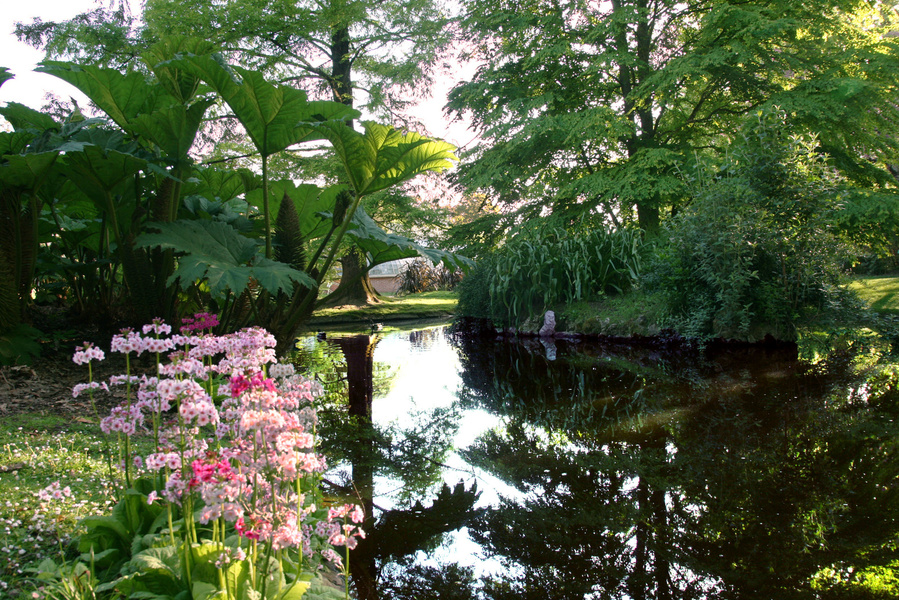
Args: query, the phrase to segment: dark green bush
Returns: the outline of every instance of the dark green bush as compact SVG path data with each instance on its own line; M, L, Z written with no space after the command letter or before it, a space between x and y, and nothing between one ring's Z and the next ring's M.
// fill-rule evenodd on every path
M842 198L841 181L817 151L814 137L790 133L783 113L777 110L758 113L748 120L733 154L713 178L695 186L693 203L671 224L669 242L658 251L643 282L664 294L672 326L685 335L699 338L722 337L741 339L757 339L768 333L782 339L795 339L797 323L817 318L853 304L839 284L843 281L842 264L849 252L832 226Z

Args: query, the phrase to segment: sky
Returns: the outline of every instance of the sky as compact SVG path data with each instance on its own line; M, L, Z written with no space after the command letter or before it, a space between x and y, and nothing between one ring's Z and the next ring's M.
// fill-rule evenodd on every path
M109 0L1 0L4 8L0 12L0 66L9 68L16 77L0 86L0 103L18 102L39 110L44 103L44 97L47 92L52 92L64 98L75 97L82 105L87 103L86 98L70 85L52 76L32 71L43 58L43 53L17 40L13 33L16 22L30 23L34 17L39 17L44 21L61 21L95 8L108 6ZM442 114L442 107L446 100L445 95L451 86L451 81L447 80L438 83L434 88L434 97L420 106L415 112L427 125L431 135L443 138L450 142L463 147L471 143L475 136L464 124L448 124ZM130 0L134 14L139 14L140 0Z
M3 0L4 5L0 15L0 65L8 68L16 77L0 86L0 102L19 102L38 110L44 103L44 95L51 91L63 97L75 95L82 102L84 98L75 89L63 81L49 75L31 72L43 58L43 53L17 40L13 33L16 22L30 23L34 17L39 17L44 21L55 21L64 20L102 5L93 0Z

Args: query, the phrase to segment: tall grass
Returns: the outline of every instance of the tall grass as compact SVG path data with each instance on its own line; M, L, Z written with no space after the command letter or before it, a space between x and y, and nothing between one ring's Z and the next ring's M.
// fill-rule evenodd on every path
M549 225L523 232L509 240L503 248L479 264L460 289L460 313L467 316L485 317L509 325L519 325L530 319L538 318L548 309L569 303L598 297L604 294L628 290L639 274L641 241L638 231L622 230L611 232L599 228L580 233L572 233L560 227Z

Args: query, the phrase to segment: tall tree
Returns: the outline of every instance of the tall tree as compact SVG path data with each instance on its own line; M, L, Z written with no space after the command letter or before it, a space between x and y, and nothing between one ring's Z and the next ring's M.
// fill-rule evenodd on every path
M848 176L868 186L896 184L886 167L897 157L897 90L892 71L899 54L896 38L887 36L897 17L889 7L852 0L829 0L810 2L706 0L614 0L610 2L541 0L467 0L462 25L475 58L483 62L474 77L451 91L449 109L457 114L470 113L483 138L459 172L459 180L467 189L484 191L500 203L518 206L528 217L546 212L599 210L615 225L634 220L647 231L657 229L665 210L675 209L685 196L682 176L691 170L696 153L725 153L741 115L764 104L780 106L820 140L821 147Z

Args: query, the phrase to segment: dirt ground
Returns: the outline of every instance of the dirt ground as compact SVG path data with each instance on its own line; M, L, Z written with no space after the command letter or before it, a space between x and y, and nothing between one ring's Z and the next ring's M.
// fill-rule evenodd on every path
M86 365L76 365L71 359L76 347L72 345L71 349L46 349L31 365L0 366L0 420L8 415L27 413L57 415L79 419L93 419L94 415L89 398L86 394L74 399L71 391L75 384L88 382L88 369ZM125 366L123 357L106 352L106 360L94 364L94 381L104 381L111 375L125 373ZM94 397L101 417L106 415L109 409L124 399L124 390L118 388L114 394L100 393ZM132 370L136 375L149 371L153 366L141 362L133 366Z

